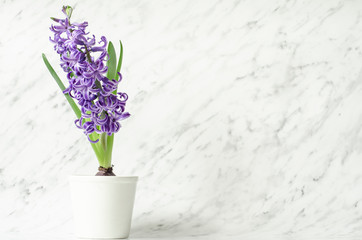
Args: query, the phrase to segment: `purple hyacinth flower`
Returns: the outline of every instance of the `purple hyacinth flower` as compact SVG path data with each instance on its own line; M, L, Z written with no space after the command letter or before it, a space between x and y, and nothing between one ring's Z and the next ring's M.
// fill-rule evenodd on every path
M128 97L126 93L113 93L117 88L123 76L118 72L119 77L118 81L114 79L108 79L105 75L108 69L106 65L108 58L108 54L106 49L108 42L106 37L102 36L97 46L95 36L89 37L86 31L88 24L87 22L79 23L70 23L70 17L73 10L69 7L64 7L62 10L66 17L63 19L51 18L56 23L49 28L53 33L53 38L50 37L50 41L54 44L54 49L60 56L60 65L67 74L69 85L63 92L76 100L80 106L82 115L79 119L75 120L75 125L82 130L90 142L98 142L99 140L91 140L90 135L95 132L99 134L104 133L111 135L119 131L121 126L119 122L129 117L129 113L125 111L125 107Z

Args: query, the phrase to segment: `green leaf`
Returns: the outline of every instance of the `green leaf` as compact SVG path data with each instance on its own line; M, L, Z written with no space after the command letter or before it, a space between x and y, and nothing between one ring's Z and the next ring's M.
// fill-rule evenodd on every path
M123 46L121 40L119 41L120 43L120 52L118 61L116 73L119 72L120 72L122 64L123 56ZM117 94L117 89L112 92L113 94Z
M117 63L115 49L111 41L110 40L108 47L109 60L107 62L108 71L107 72L107 78L110 80L115 79L117 73L116 70L116 65Z
M120 43L120 53L118 62L117 67L117 72L121 72L120 71L122 65L123 55L123 46L121 40Z
M65 87L58 75L56 73L51 65L47 59L44 53L43 52L42 57L44 62L50 73L53 77L61 90L64 91L65 89ZM64 94L67 100L77 117L78 118L82 117L81 116L81 112L80 110L74 101L68 94Z
M114 134L113 134L110 136L107 135L106 139L102 141L106 142L105 155L104 167L106 168L111 167L112 155L113 146L114 140ZM123 56L123 46L121 40L120 43L120 52L117 67L114 78L111 79L115 79L117 72L120 72L122 64ZM109 55L111 56L112 48L114 50L113 44L108 46L112 46L113 47L109 47L108 50ZM116 57L115 50L113 54L112 52L112 56L114 53L114 59L116 59ZM114 93L112 94L117 94L117 90L116 90L112 92Z
M57 83L60 89L63 91L65 90L65 87L58 75L56 73L51 65L47 59L44 53L43 52L42 57L44 62L50 73L53 77ZM98 143L90 143L95 153L100 165L104 165L105 152L102 148L101 150L101 146L100 142L96 142ZM68 94L64 94L67 100L77 117L78 118L82 117L81 116L81 112L80 110L74 101ZM94 141L99 138L99 134L95 132L93 132L93 133L89 135L90 139Z

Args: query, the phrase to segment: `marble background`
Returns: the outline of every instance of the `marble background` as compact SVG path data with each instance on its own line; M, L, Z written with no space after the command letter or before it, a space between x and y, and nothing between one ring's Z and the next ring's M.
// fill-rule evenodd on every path
M0 208L0 239L41 239L72 239L73 230L67 176L74 174L94 175L98 164L85 137L73 124L74 115L42 62L41 53L45 53L60 75L65 79L49 40L50 16L61 17L60 7L64 4L75 6L72 19L89 22L89 30L99 38L102 34L115 43L121 38L124 45L123 80L120 88L131 96L127 108L132 114L116 137L113 156L116 175L140 175L136 199L132 230L132 238L234 239L362 239L362 1L313 0L233 1L200 0L196 1L134 1L130 0L114 1L20 1L1 0L0 5L0 101L1 112Z

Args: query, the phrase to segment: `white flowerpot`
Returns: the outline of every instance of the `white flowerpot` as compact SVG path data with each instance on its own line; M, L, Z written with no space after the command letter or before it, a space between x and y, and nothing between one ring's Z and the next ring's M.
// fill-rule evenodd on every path
M127 238L129 235L137 181L138 177L99 176L70 176L70 182L73 211L76 234L78 238L92 238L105 239L109 238L118 239Z

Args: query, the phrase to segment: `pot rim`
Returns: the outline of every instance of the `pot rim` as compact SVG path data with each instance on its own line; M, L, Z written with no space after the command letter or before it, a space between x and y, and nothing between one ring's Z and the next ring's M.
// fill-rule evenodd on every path
M73 181L82 182L118 182L122 183L131 182L137 182L138 180L138 176L98 176L80 175L73 175L68 177L69 180L75 182Z

